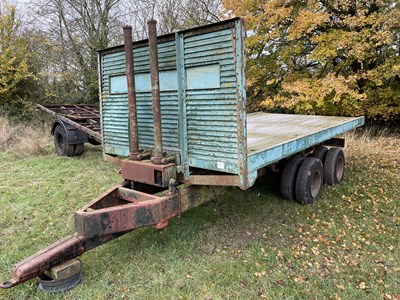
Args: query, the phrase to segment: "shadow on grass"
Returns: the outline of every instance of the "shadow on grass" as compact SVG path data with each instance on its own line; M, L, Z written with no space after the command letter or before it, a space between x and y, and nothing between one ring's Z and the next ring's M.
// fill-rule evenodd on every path
M112 243L119 243L119 245L106 250L109 256L120 256L123 251L133 254L140 253L139 257L144 254L143 249L156 248L161 257L177 251L175 249L190 249L194 252L202 252L211 255L217 248L230 247L241 247L251 240L261 239L266 228L273 227L279 224L286 224L293 218L296 210L299 206L296 202L283 199L279 194L279 174L272 173L261 179L249 190L243 191L238 188L229 188L227 192L220 197L184 213L181 217L171 219L168 226L161 230L150 228L141 228L127 234Z

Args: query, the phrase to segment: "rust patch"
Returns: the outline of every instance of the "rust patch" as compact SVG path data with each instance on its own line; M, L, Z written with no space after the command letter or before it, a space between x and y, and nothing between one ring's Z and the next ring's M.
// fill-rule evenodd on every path
M132 39L132 27L130 26L123 27L124 37L124 43L126 66L126 71L128 91L128 99L129 121L129 125L130 151L129 158L132 160L137 160L139 152L139 143L138 130L137 119L136 100L135 89L134 66L133 56Z
M153 119L154 127L154 156L151 161L155 164L161 164L163 156L162 137L161 112L160 98L159 75L158 57L157 38L156 26L157 22L155 20L151 20L147 22L148 26L150 63L152 102Z
M129 180L148 184L156 186L164 187L168 187L170 179L176 179L176 164L159 165L143 162L136 161L122 160L121 163L121 174L123 178Z

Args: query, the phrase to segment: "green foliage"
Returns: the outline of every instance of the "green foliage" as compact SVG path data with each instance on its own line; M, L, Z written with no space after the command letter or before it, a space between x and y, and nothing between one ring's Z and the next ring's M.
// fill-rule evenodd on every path
M20 119L32 116L32 107L31 103L32 99L39 92L37 78L31 70L29 64L29 60L32 54L29 50L28 45L28 41L24 38L20 37L18 33L19 23L16 17L16 8L6 3L0 11L0 112L5 113L12 117L15 117Z
M248 56L248 92L250 108L263 108L275 111L280 110L302 113L340 115L364 115L373 119L393 120L400 118L400 18L400 0L359 1L337 0L308 1L258 0L242 1L224 0L224 4L233 14L244 17L249 35L247 40Z

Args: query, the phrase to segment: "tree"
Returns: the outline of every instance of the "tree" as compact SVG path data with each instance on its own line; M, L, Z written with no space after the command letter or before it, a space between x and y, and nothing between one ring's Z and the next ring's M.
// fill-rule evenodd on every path
M120 3L126 7L125 11L130 11L124 18L125 22L132 24L134 31L134 35L136 39L145 39L147 36L147 21L150 19L156 19L158 22L158 34L165 34L180 30L212 23L220 20L220 13L223 8L220 0L127 0Z
M249 36L247 41L248 51L248 94L251 108L260 107L276 111L283 110L304 113L314 113L334 115L359 115L364 114L371 118L392 119L400 119L400 17L399 0L373 0L359 1L337 0L304 1L294 0L257 0L243 1L223 0L224 5L232 14L244 16Z
M119 16L117 6L120 0L48 0L44 2L33 1L36 8L36 24L41 24L39 27L45 37L46 36L53 52L53 56L49 58L50 68L47 73L53 74L51 81L54 91L63 102L81 102L92 103L98 101L97 64L97 50L108 47L112 36L112 31L119 24L117 20Z
M31 96L35 93L36 77L30 70L28 64L29 57L31 54L28 50L28 44L27 40L19 36L18 31L19 23L16 17L16 8L2 1L0 8L0 111L14 117L24 118L30 110Z
M123 42L123 36L121 27L125 24L133 24L135 40L147 38L147 20L154 18L159 21L159 34L163 34L191 26L207 24L215 18L220 4L219 0L197 0L193 1L179 0L91 0L52 0L42 1L32 0L37 18L34 22L42 31L42 35L46 36L53 52L52 57L46 57L48 64L46 74L54 74L48 78L53 94L58 96L60 102L81 102L92 103L98 101L97 50ZM50 97L50 101L55 102L54 97Z
M191 0L193 1L188 1L184 10L185 14L184 27L189 28L217 22L221 20L221 13L223 10L222 4L220 0Z
M92 103L98 101L98 85L97 50L123 43L122 25L127 24L133 25L134 31L134 39L139 40L147 37L147 21L153 18L158 20L158 34L163 34L193 26L206 24L218 19L218 11L221 6L220 0L124 0L47 0L43 1L32 0L24 2L22 9L24 24L18 29L19 40L24 41L24 46L14 43L13 50L8 52L10 56L15 49L21 53L25 52L25 59L21 61L21 72L25 69L31 79L35 78L36 82L41 85L40 97L30 97L37 102L64 103ZM29 88L25 91L37 91ZM13 85L3 84L9 88Z

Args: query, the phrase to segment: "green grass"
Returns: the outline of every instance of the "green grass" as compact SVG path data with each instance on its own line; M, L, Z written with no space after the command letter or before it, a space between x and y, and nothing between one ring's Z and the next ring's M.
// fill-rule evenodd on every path
M368 141L352 136L347 151L347 173L343 183L333 187L326 186L318 202L308 207L279 198L276 189L276 178L260 182L248 191L233 189L218 199L185 213L182 217L171 220L169 226L161 230L150 228L140 229L84 254L81 258L84 264L82 284L67 293L55 295L38 292L36 279L14 288L0 291L0 299L265 299L400 299L399 231L400 139L395 137L381 137ZM111 187L122 182L116 167L103 161L100 150L90 147L81 158L56 157L50 144L46 152L39 155L24 158L19 154L4 152L0 154L0 273L2 280L6 280L14 264L62 237L73 233L73 212Z

